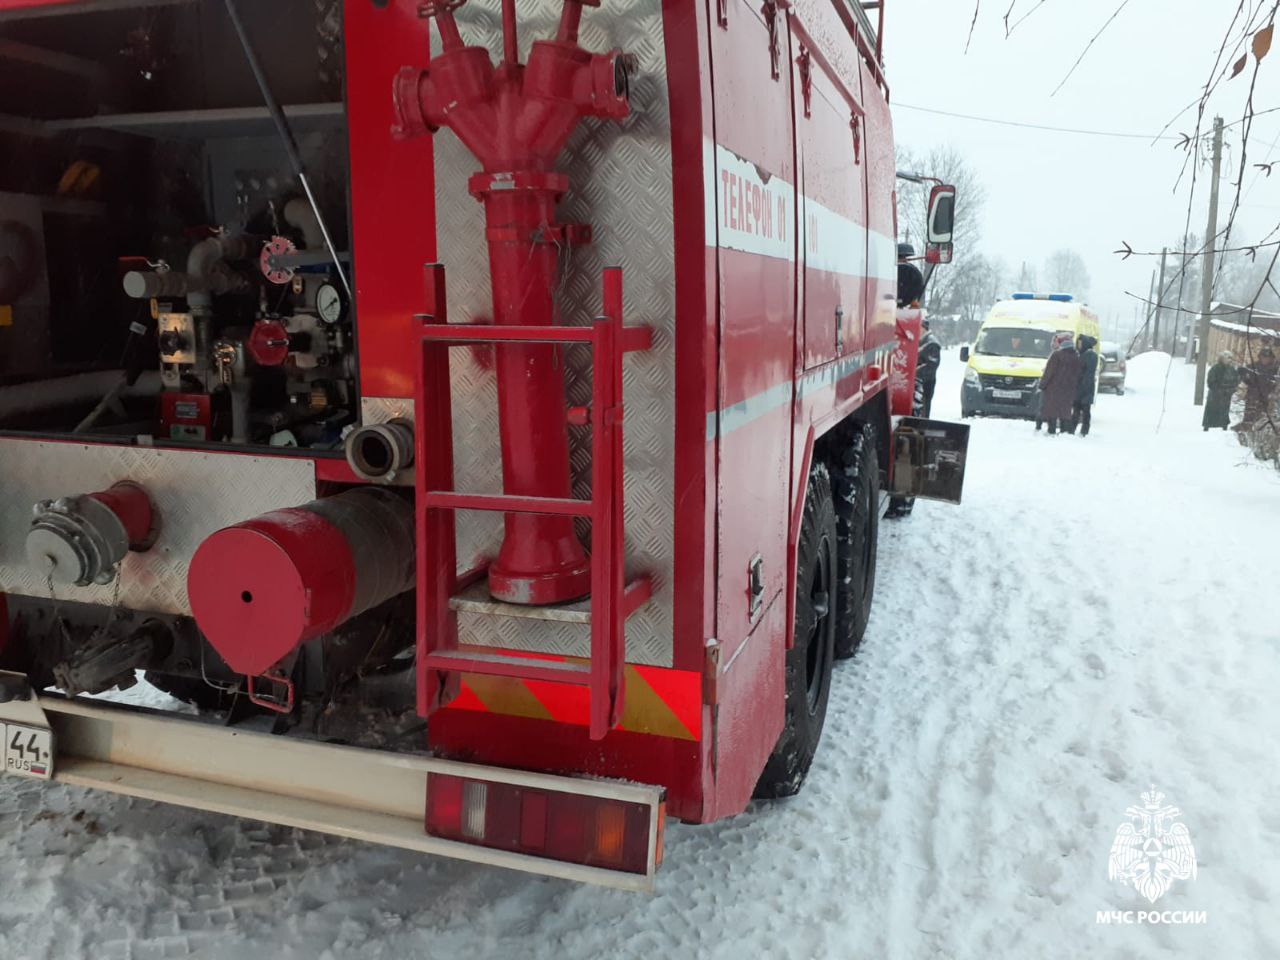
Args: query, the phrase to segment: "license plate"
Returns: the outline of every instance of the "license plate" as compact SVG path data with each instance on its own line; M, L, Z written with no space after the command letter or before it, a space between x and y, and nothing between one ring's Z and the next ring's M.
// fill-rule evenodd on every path
M4 757L4 772L26 777L45 780L50 779L53 771L53 739L51 730L12 723L0 724L0 731L3 735Z
M994 398L1009 399L1021 399L1023 395L1022 391L1016 390L992 389L992 395Z

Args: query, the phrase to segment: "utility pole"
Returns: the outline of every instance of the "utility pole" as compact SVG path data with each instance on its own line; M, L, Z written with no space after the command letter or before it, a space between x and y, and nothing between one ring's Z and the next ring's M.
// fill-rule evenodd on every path
M1153 346L1154 350L1160 350L1161 345L1160 334L1161 319L1165 292L1165 279L1167 248L1163 248L1161 258L1154 319ZM1175 348L1171 347L1170 353L1172 354Z
M1143 315L1142 332L1142 338L1148 349L1156 349L1156 338L1151 336L1151 306L1156 300L1156 270L1151 270L1151 283L1147 283L1147 312Z
M1211 302L1214 274L1214 257L1217 234L1217 219L1219 183L1223 136L1223 119L1215 116L1211 183L1206 245L1202 279L1202 308L1199 328L1199 348L1196 355L1195 406L1203 405L1206 374Z

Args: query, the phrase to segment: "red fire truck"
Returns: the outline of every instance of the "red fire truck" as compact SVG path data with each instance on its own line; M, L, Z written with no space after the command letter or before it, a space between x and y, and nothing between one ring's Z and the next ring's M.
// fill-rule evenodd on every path
M872 605L878 520L888 495L959 500L968 428L909 417L919 310L898 308L894 152L878 2L749 0L0 0L0 606L0 720L6 771L556 876L644 889L661 861L664 818L706 823L800 789L820 740L834 663L856 652ZM948 260L955 189L932 188L926 260ZM95 698L139 678L200 709L171 711Z

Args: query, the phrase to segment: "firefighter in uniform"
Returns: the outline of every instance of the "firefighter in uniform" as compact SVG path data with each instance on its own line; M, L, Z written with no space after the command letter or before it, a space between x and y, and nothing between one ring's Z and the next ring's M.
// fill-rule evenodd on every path
M931 415L931 406L936 385L937 373L941 363L941 345L937 338L932 334L929 321L925 319L922 323L923 334L920 343L917 363L916 378L921 400L921 415L927 418Z

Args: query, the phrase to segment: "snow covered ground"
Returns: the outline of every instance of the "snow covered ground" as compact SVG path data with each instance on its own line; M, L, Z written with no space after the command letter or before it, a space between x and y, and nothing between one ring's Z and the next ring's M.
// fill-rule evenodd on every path
M1185 365L1150 354L1131 363L1129 395L1099 398L1093 436L1047 438L1023 422L974 420L966 501L961 508L922 503L909 521L884 524L878 598L865 649L838 673L822 749L802 796L708 827L671 826L658 893L652 898L588 888L69 789L0 780L0 958L293 958L522 957L805 958L1280 957L1280 581L1280 475L1250 460L1232 435L1201 433ZM1198 880L1176 883L1158 908L1206 912L1203 925L1100 925L1096 912L1148 907L1132 889L1107 880L1107 856L1117 827L1151 782L1182 810L1199 858ZM937 414L957 416L961 365L951 353L938 391ZM1169 406L1158 431L1167 371Z

